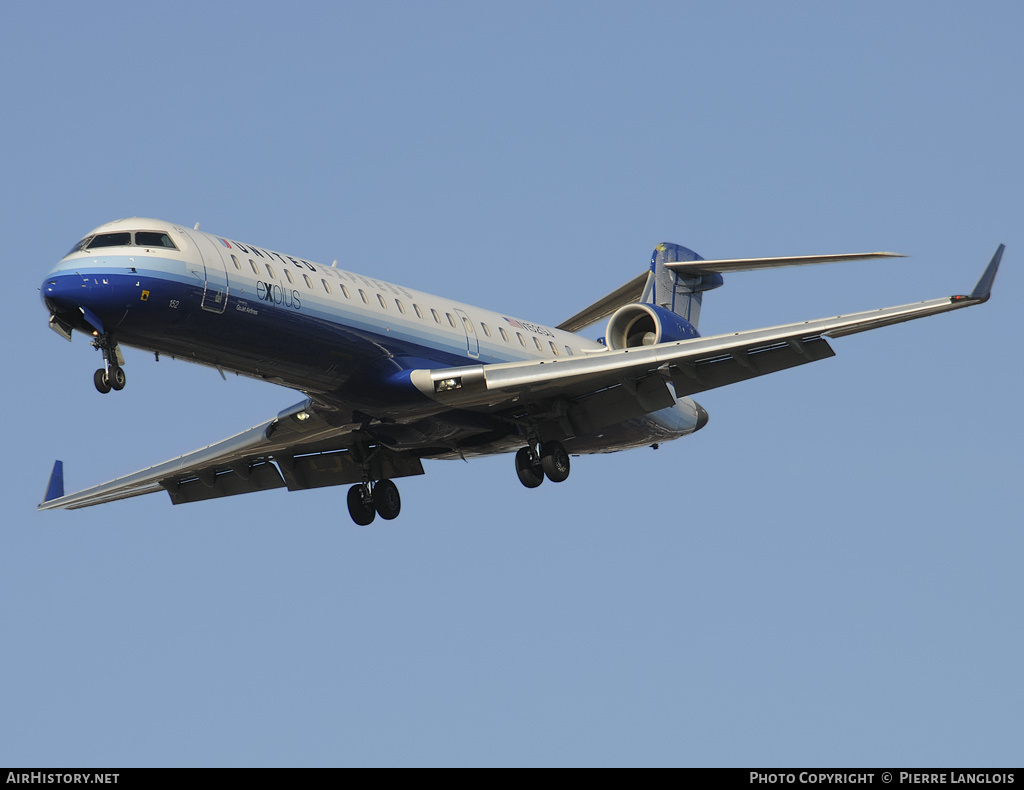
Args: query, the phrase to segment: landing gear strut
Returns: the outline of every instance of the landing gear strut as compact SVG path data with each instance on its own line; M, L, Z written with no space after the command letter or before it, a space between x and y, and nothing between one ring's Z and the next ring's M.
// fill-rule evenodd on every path
M126 376L121 366L125 363L116 342L108 335L104 334L94 338L92 345L102 351L105 366L94 372L94 385L101 394L106 394L112 390L119 391L126 386Z
M528 488L534 488L540 485L546 477L553 482L564 482L570 474L570 457L561 442L555 441L549 441L541 444L538 452L532 443L526 447L521 448L516 454L515 461L516 472L521 483Z
M401 507L401 499L396 485L393 481L385 479L372 484L368 482L351 486L347 496L347 502L350 515L356 524L362 526L370 525L378 513L384 520L393 520L399 515Z

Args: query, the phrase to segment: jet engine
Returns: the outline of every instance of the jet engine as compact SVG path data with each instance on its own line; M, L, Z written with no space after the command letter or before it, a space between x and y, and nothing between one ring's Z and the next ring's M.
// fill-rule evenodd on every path
M643 347L665 342L679 341L699 337L698 332L690 322L675 313L655 305L634 303L623 306L616 311L608 322L605 339L607 346L613 350L617 350Z

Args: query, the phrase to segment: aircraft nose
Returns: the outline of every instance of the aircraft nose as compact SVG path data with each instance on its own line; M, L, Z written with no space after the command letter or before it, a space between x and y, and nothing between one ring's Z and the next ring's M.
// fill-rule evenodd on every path
M98 276L85 277L78 273L50 275L43 283L41 294L45 305L58 324L90 333L96 331L103 333L111 315L124 315L124 305L117 298L106 277Z
M63 275L52 275L45 280L41 289L41 295L44 303L51 313L60 313L75 312L85 294L86 280L79 275Z

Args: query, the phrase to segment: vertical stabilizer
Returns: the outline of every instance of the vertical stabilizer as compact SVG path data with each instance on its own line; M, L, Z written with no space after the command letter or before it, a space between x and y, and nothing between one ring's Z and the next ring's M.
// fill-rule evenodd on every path
M666 268L665 263L703 261L700 255L681 245L670 243L660 243L652 253L650 273L640 301L664 308L682 317L696 328L699 320L703 292L721 286L724 281L719 273L678 273Z

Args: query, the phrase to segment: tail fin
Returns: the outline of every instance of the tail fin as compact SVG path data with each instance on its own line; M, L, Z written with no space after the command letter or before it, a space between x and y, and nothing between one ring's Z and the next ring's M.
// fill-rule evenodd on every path
M681 316L696 329L699 319L703 292L723 285L722 275L716 272L696 272L674 271L666 266L667 263L704 261L702 257L688 248L672 243L660 243L652 254L650 272L640 302L659 306Z

